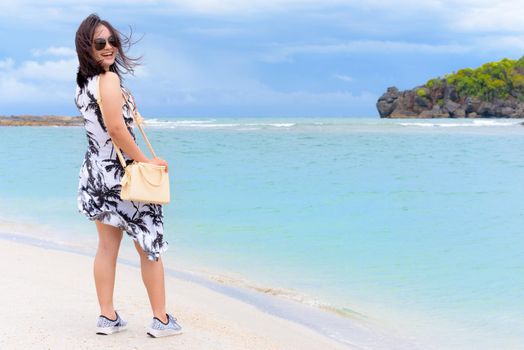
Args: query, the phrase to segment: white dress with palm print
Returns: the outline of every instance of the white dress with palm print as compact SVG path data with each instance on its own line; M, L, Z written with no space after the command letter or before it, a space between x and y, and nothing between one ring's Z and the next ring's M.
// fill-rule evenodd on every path
M106 129L96 98L97 80L99 76L90 77L85 87L76 87L76 104L83 117L88 143L88 147L80 170L77 201L79 211L85 215L91 220L98 220L103 223L117 227L123 230L136 241L147 254L149 260L158 260L160 254L167 249L168 244L163 238L163 213L161 205L130 201L120 199L121 187L120 183L123 173L123 168L120 163L110 137ZM124 101L122 108L122 114L126 125L132 136L136 140L133 130L133 119L128 106ZM132 97L128 90L122 87L125 95L132 108L136 108ZM122 151L127 164L133 161Z

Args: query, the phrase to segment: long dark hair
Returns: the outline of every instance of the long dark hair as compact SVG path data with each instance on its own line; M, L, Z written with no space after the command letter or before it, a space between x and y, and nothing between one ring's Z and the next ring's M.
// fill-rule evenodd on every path
M134 69L139 63L141 57L135 58L128 57L125 52L128 51L131 46L136 43L131 40L132 36L132 30L128 37L117 30L107 21L102 19L96 14L91 14L85 19L81 23L76 33L75 40L76 51L78 56L79 66L77 76L77 82L78 86L82 87L87 83L87 79L91 77L105 72L104 67L92 56L92 44L94 37L95 30L98 25L102 25L106 26L116 41L116 47L117 51L114 63L109 68L110 71L114 72L122 79L124 74L129 73L134 74Z

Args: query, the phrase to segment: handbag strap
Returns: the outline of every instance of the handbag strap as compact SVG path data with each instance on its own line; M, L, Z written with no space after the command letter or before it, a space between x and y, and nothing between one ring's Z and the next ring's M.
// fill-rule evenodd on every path
M124 91L122 91L123 98L128 107L131 112L132 116L142 135L144 139L149 150L154 157L157 157L141 125L144 120L141 116L136 108L136 101L134 110L130 105L127 97L124 93ZM105 124L108 125L105 122L104 115L101 102L100 83L100 74L97 78L96 100L98 104ZM121 164L124 169L126 167L126 163L120 149L112 139L111 139L116 151Z

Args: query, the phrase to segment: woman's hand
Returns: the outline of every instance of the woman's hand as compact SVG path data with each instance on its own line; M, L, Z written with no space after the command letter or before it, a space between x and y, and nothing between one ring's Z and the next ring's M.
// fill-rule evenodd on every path
M161 166L165 166L165 169L167 173L168 171L168 165L167 161L164 160L160 158L156 157L152 159L150 159L146 162L148 163Z

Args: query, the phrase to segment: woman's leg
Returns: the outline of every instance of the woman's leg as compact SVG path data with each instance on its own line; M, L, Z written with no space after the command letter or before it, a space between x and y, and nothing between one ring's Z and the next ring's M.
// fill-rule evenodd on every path
M104 224L98 221L95 221L99 236L99 243L97 252L94 261L94 277L98 299L100 306L101 314L111 319L116 319L116 316L113 303L113 294L115 281L116 263L120 245L123 234L122 230L113 226Z
M159 318L162 322L166 323L167 319L165 305L165 293L164 270L163 263L161 257L157 262L148 260L147 255L136 241L133 241L136 249L140 256L141 266L141 273L143 282L147 290L152 310L155 317Z

